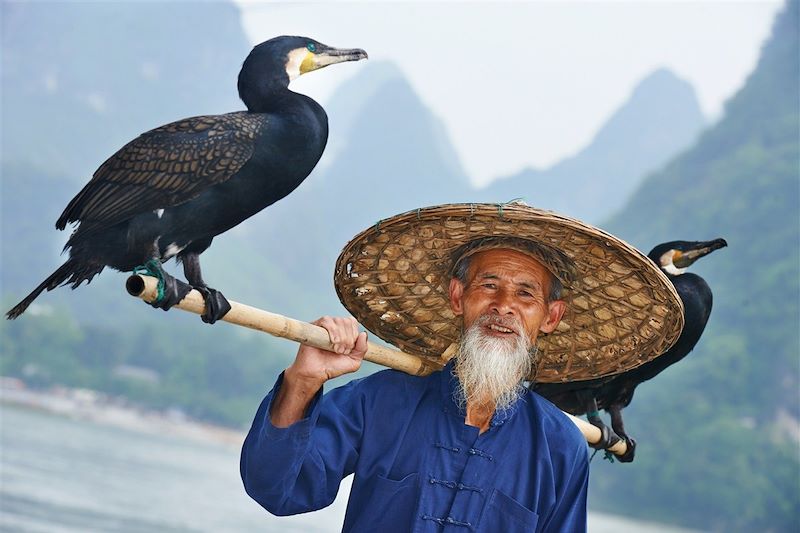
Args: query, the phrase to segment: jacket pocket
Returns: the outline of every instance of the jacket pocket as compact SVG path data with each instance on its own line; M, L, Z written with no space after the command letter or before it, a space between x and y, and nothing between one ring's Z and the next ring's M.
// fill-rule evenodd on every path
M481 521L481 531L489 532L500 531L505 533L520 532L535 532L538 522L538 515L523 505L498 490L494 490L488 503L485 515Z
M365 481L359 489L356 497L351 493L351 499L348 505L347 518L353 517L352 525L347 523L351 521L346 519L342 531L363 532L373 532L379 530L403 532L411 530L415 513L419 492L418 482L419 478L419 473L412 473L399 480L395 480L379 475Z

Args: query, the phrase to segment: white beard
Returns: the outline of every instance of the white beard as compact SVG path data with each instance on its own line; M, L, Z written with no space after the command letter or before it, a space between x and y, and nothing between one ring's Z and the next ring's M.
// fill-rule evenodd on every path
M498 411L506 409L515 403L525 391L521 383L531 372L535 365L536 352L531 350L531 343L522 326L516 319L505 319L491 315L484 315L475 321L462 335L459 352L456 356L454 370L459 382L456 392L456 402L464 409L467 405L492 406ZM508 338L501 338L483 334L482 327L492 323L513 329L519 334Z

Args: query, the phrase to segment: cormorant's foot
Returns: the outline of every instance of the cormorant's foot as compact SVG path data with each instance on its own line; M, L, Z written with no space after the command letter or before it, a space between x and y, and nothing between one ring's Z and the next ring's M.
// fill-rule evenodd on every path
M631 463L634 459L636 444L635 440L626 436L624 440L627 446L627 450L625 454L619 456L615 455L615 458L619 461L625 463Z
M224 317L231 308L230 304L220 291L207 287L195 287L203 296L205 303L205 310L201 317L204 323L212 324Z
M593 424L601 430L601 438L598 442L589 444L592 448L600 450L605 450L611 447L622 439L610 428L603 424Z
M154 307L162 309L166 311L183 300L192 289L190 285L164 273L163 278L163 284L164 290L163 297L156 301L149 303Z

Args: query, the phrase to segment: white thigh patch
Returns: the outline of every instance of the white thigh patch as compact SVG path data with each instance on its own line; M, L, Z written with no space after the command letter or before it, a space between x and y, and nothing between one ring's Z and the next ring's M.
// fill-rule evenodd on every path
M169 259L173 257L182 251L186 246L178 246L175 242L169 244L165 250L164 259Z

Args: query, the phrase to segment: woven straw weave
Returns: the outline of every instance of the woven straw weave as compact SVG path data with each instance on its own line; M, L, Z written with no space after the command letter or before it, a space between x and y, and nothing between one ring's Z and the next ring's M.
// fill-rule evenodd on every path
M345 247L337 261L334 281L339 298L351 314L372 333L406 352L419 355L437 365L443 365L453 354L452 344L459 341L462 321L450 311L448 291L453 251L475 239L492 236L508 236L528 239L560 251L574 263L574 281L562 279L567 310L556 331L538 338L539 358L534 376L537 382L559 382L585 380L623 372L651 360L667 350L677 339L683 327L683 306L672 284L649 259L628 244L600 230L573 219L520 204L450 204L412 211L382 221L359 234Z

